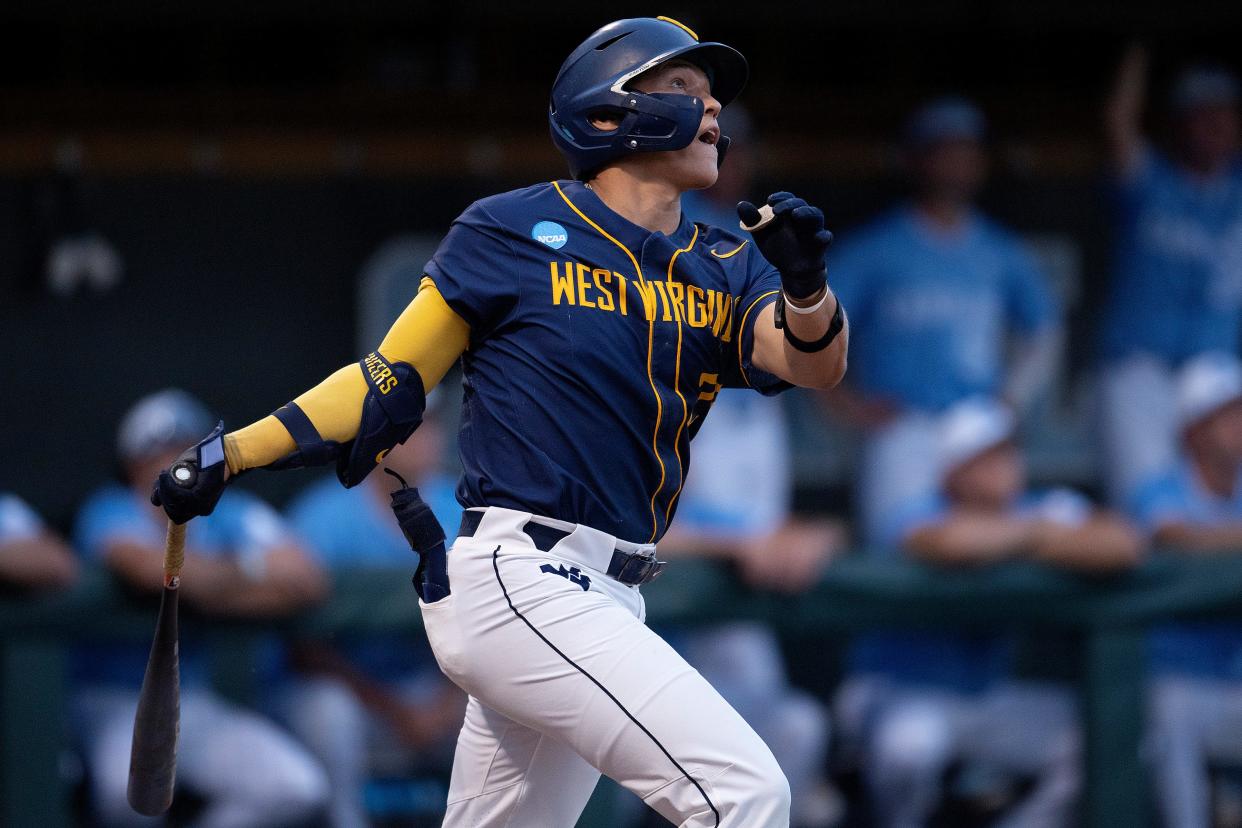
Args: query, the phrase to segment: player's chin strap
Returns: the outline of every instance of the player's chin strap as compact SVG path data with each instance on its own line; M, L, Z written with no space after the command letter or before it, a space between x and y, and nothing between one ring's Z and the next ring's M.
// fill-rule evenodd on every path
M413 578L413 584L420 599L427 604L435 603L450 594L447 566L446 537L432 510L421 498L416 488L411 487L397 472L385 467L384 471L398 480L403 488L391 492L391 505L403 533L411 547L419 555L419 562Z
M363 405L357 437L345 444L323 438L305 412L294 401L283 406L273 414L285 427L297 446L295 451L266 467L274 470L324 464L336 460L338 480L348 488L360 483L394 446L405 441L421 423L426 402L423 382L415 367L403 362L389 362L377 350L358 362L368 386Z

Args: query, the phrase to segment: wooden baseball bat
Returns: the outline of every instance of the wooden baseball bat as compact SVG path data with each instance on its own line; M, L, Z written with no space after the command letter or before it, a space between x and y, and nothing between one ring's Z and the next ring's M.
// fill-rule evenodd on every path
M153 817L167 811L173 799L179 726L179 661L178 590L183 563L186 525L173 523L170 519L167 529L164 563L164 581L155 634L144 676L134 723L127 794L131 807L140 814ZM183 485L191 485L197 471L187 464L180 464L172 469L173 478Z

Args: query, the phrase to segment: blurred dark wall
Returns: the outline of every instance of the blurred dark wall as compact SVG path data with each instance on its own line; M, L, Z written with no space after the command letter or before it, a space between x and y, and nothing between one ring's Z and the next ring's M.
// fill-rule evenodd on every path
M543 134L547 87L571 46L613 16L657 13L649 4L509 3L372 0L368 3L214 2L115 0L105 3L22 1L0 4L0 123L13 130L100 127L198 129L313 127L332 130L409 128L469 138ZM1108 2L1097 0L951 0L772 4L758 14L747 5L682 1L662 10L694 26L705 38L726 40L748 55L754 72L745 99L769 130L829 138L889 138L909 105L927 95L960 89L983 98L1006 136L1072 133L1091 138L1098 129L1097 104L1124 44L1137 37L1155 45L1157 89L1187 57L1237 61L1242 5L1236 2Z

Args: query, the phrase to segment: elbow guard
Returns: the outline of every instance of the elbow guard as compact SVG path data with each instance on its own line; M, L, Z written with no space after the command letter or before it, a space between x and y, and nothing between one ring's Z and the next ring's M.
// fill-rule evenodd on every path
M389 363L377 350L358 362L368 385L356 438L345 443L323 439L309 418L296 403L292 402L273 412L293 438L298 450L267 467L281 469L325 464L335 459L338 479L346 487L357 485L373 470L393 446L405 442L421 423L426 402L422 378L414 367L404 362Z

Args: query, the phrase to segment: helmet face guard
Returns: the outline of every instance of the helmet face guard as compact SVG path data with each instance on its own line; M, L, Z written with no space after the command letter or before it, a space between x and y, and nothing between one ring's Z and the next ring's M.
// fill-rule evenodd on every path
M665 19L641 18L614 22L596 32L573 52L562 67L553 86L548 118L554 143L566 158L573 176L582 180L605 164L636 152L669 151L685 148L697 138L705 103L697 97L666 93L644 93L626 89L627 84L641 74L672 59L681 59L698 66L707 73L714 96L723 106L732 101L744 86L748 72L746 61L735 49L718 43L700 43L685 26ZM617 113L620 123L615 130L599 130L590 121L601 113ZM716 147L721 161L730 142L722 136Z

